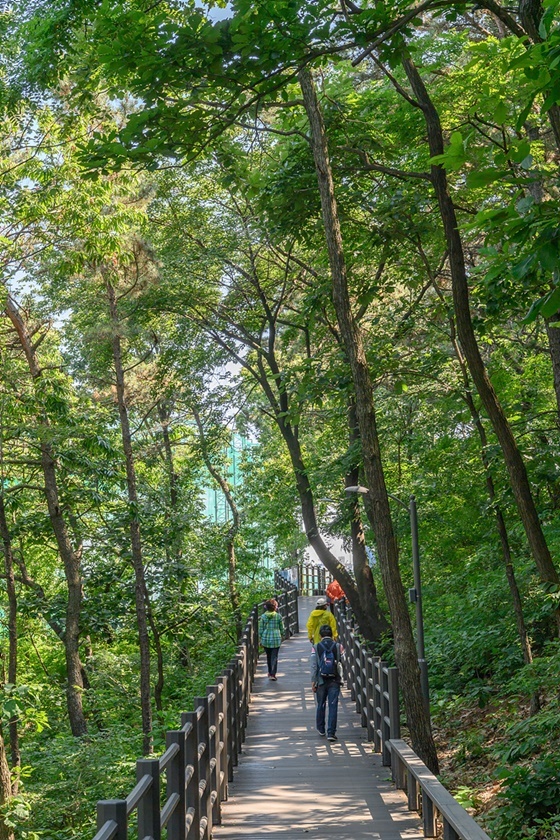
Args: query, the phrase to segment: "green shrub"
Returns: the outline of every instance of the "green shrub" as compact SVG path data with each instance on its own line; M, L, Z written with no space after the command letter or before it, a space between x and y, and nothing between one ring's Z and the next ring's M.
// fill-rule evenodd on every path
M539 840L553 840L560 837L560 755L555 755L526 766L518 766L503 772L504 784L499 796L500 803L494 815L490 820L490 826L494 840L525 840L530 837Z

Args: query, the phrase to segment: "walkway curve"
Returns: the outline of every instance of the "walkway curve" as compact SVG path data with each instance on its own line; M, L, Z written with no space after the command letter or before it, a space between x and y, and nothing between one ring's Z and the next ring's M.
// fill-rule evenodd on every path
M217 840L254 840L261 837L294 840L307 837L319 840L422 840L423 834L417 815L408 811L406 796L391 785L389 768L381 766L381 755L374 754L347 690L343 690L339 707L338 742L330 743L315 731L314 696L310 688L309 665L310 648L305 630L305 622L316 601L311 598L299 598L301 633L287 641L281 647L277 683L267 680L265 657L260 658L252 696L246 740L229 791L229 798L222 806L222 826L214 826L213 837Z

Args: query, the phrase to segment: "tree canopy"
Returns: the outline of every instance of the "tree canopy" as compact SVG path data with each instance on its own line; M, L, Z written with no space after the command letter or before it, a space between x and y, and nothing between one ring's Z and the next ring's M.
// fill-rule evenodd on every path
M126 780L137 752L159 750L165 730L235 646L248 605L269 594L271 568L298 565L306 549L341 582L371 648L399 664L411 744L429 765L480 814L493 838L554 840L560 830L558 802L538 792L557 788L559 757L560 495L560 313L558 156L560 151L559 7L556 0L458 1L257 0L199 4L182 0L9 0L0 11L0 187L3 314L0 348L0 529L5 550L1 608L4 723L0 748L0 838L81 837L93 827L93 803ZM433 728L422 704L412 611L404 592L412 584L411 535L402 503L417 496ZM345 567L333 548L342 538L353 560ZM223 499L221 516L206 504L210 490ZM344 488L366 486L362 499Z

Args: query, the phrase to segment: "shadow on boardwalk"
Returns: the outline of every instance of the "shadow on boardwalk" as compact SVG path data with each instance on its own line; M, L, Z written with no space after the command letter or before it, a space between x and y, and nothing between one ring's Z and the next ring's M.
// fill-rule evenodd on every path
M381 765L381 756L373 753L347 690L343 690L339 707L338 742L330 743L316 732L314 696L310 688L309 665L310 648L304 625L316 599L300 598L300 624L303 632L281 645L278 682L269 682L266 675L266 660L261 656L253 691L246 739L227 802L223 802L223 825L215 827L213 836L219 840L247 840L264 836L291 840L308 837L348 840L421 840L423 836L418 815L408 812L405 794L394 790L390 781L390 769Z

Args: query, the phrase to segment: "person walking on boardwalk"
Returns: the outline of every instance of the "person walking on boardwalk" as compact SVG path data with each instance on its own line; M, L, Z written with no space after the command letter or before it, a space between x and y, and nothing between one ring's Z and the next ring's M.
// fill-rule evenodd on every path
M276 676L279 650L284 634L284 627L283 620L277 611L279 605L273 598L264 604L265 611L261 617L259 623L259 635L261 643L266 652L268 669L268 676L270 680L277 681Z
M316 727L320 735L324 736L326 733L329 741L334 741L338 740L336 736L338 705L341 681L338 666L341 661L341 647L333 638L332 629L329 624L324 624L319 628L320 640L311 655L311 679L312 689L316 696L317 703L316 712ZM326 708L328 703L328 721L325 726Z
M316 603L316 607L311 613L307 622L307 629L309 641L313 644L317 644L320 640L320 626L325 625L330 626L334 640L338 639L338 634L336 620L332 613L327 611L327 599L324 597L319 597Z

